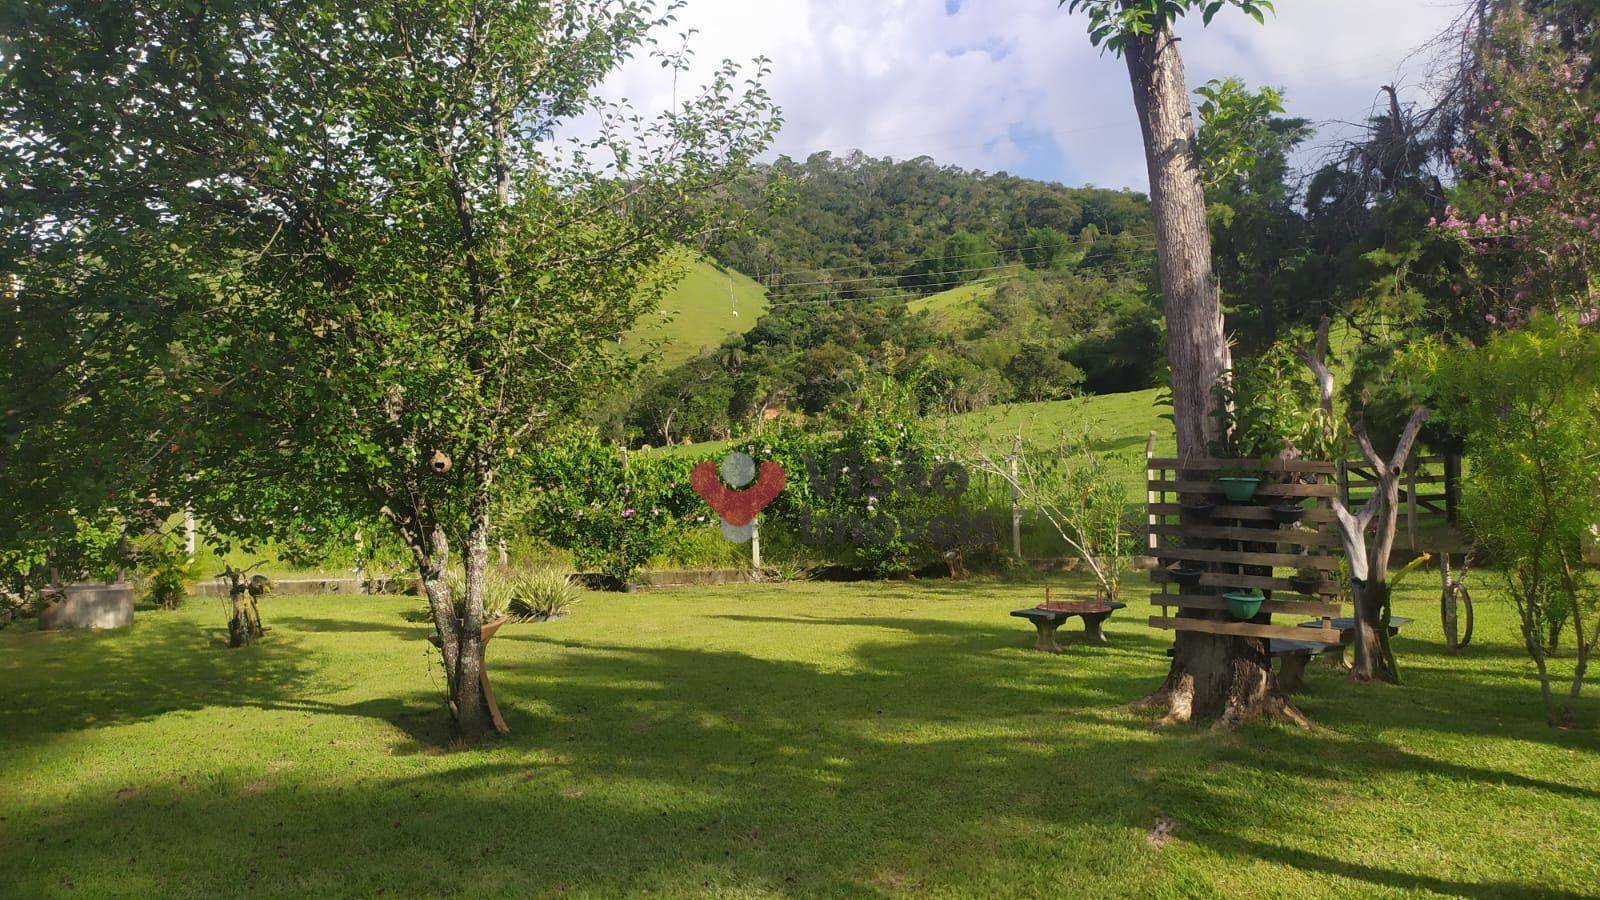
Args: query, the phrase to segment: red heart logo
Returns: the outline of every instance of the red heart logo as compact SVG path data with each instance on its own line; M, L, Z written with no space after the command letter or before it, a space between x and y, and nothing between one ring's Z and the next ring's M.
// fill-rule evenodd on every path
M742 526L750 523L763 508L770 504L783 489L786 483L786 473L778 463L768 461L760 464L756 481L747 489L740 491L726 486L719 478L716 465L708 460L698 464L692 469L690 479L692 487L724 521L733 526Z

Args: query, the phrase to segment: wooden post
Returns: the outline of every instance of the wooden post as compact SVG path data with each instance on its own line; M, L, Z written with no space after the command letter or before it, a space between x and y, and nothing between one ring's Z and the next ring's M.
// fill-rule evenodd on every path
M1418 465L1414 456L1409 462L1407 470L1406 501L1406 518L1409 549L1415 551L1418 545L1416 523L1418 511L1417 490L1417 473Z
M505 539L503 537L498 539L498 553L499 565L503 568L508 565L508 551Z
M1012 452L1008 457L1011 485L1011 525L1013 554L1019 561L1022 557L1020 490L1018 483L1018 460L1021 450L1021 437L1020 433L1013 438Z
M1458 454L1451 453L1444 456L1444 464L1446 520L1449 525L1457 524L1461 459Z
M1351 506L1350 486L1349 481L1348 465L1346 460L1341 459L1337 461L1336 474L1341 502L1348 508Z

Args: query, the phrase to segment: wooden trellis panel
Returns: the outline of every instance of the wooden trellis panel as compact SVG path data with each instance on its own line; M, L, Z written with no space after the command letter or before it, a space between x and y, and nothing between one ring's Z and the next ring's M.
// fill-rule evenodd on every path
M1153 627L1229 635L1338 643L1340 634L1329 621L1341 612L1337 574L1341 555L1331 500L1340 495L1339 466L1333 462L1299 460L1285 461L1196 460L1187 462L1147 454L1147 515L1151 555L1160 562L1150 576L1160 589L1149 601L1162 612L1149 618ZM1266 477L1251 503L1229 503L1213 479L1218 470L1238 468L1262 472ZM1251 588L1268 593L1258 616L1248 623L1218 617L1217 613L1226 610L1225 591ZM1284 499L1298 499L1307 505L1307 512L1296 525L1275 522L1267 504ZM1281 569L1316 569L1323 577L1310 595L1297 592ZM1194 586L1180 587L1166 569L1177 562L1199 563L1207 570ZM1210 517L1200 521L1183 511L1183 503L1203 499L1216 504ZM1321 619L1318 626L1302 626L1305 619ZM1287 617L1290 621L1273 624L1272 615Z

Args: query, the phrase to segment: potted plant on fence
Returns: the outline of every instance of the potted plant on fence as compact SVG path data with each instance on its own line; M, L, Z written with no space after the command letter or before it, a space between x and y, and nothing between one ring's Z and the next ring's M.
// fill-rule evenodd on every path
M1302 594L1312 594L1317 592L1317 588L1321 585L1324 579L1321 570L1310 567L1302 567L1297 570L1296 574L1289 579L1293 589Z
M1180 562L1167 568L1167 573L1170 580L1175 582L1185 589L1192 588L1198 584L1200 578L1205 572L1204 567L1197 563L1191 562Z
M1259 614L1263 602L1265 598L1260 592L1252 591L1227 592L1223 595L1230 616L1238 620L1250 620Z
M1215 478L1216 489L1233 503L1251 503L1268 477L1262 466L1282 456L1287 449L1307 433L1308 411L1315 406L1284 387L1291 381L1290 372L1298 373L1298 364L1285 349L1275 348L1224 373L1212 389L1215 401L1211 415L1218 419L1217 438L1209 443L1212 458L1240 461L1237 465L1220 468ZM1294 522L1305 512L1292 512L1286 502L1283 515L1295 517L1278 521ZM1255 465L1247 465L1245 461L1260 461Z
M1269 513L1273 520L1281 524L1294 524L1304 518L1308 511L1302 500L1298 498L1284 498L1269 505Z
M1219 471L1215 481L1220 491L1227 500L1234 503L1247 503L1253 500L1260 485L1264 479L1262 472L1239 468L1226 468Z

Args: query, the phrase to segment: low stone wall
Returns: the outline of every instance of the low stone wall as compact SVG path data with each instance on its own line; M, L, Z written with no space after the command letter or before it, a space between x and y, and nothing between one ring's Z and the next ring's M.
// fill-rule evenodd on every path
M66 585L60 588L62 598L46 605L39 613L40 630L56 630L89 628L104 629L129 627L133 622L134 588L126 583L87 583Z
M712 569L708 570L658 570L641 572L636 577L636 581L640 586L655 587L748 583L758 580L756 573L748 569Z
M355 578L306 578L272 579L272 593L282 595L302 595L336 593L355 594L360 593L359 586ZM227 598L229 594L229 586L225 580L209 580L194 585L189 592L193 596Z

